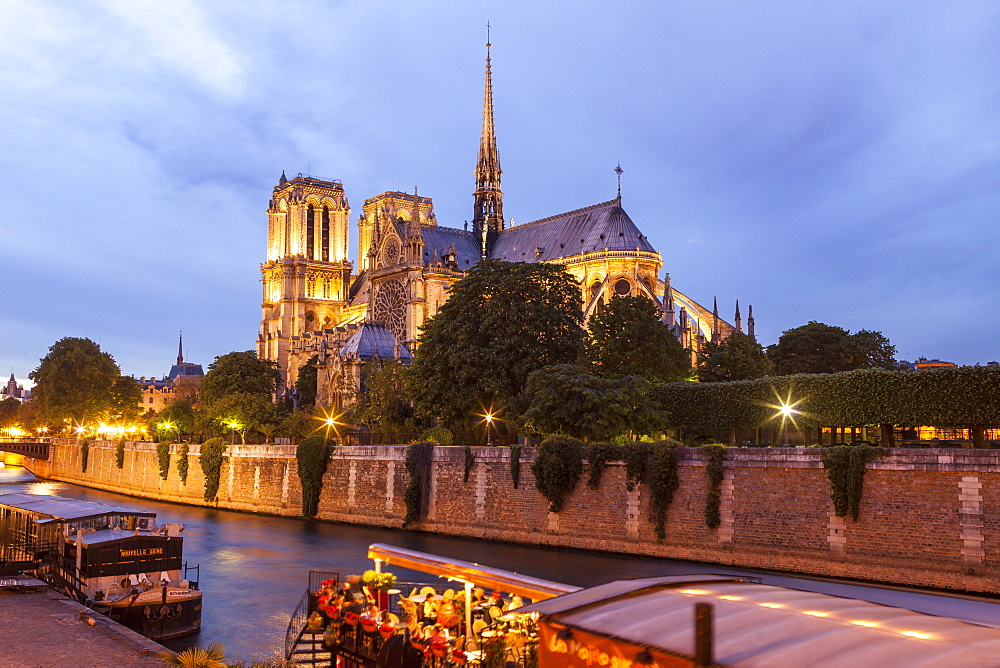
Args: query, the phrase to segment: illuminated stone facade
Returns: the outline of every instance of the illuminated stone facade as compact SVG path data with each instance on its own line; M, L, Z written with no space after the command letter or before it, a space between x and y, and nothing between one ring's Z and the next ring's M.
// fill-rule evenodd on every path
M415 349L422 326L447 300L449 288L484 257L514 262L547 262L561 264L579 281L584 324L615 296L644 296L659 306L663 318L694 357L705 342L720 339L741 328L738 306L735 327L671 286L668 274L661 281L662 257L623 210L620 192L615 199L519 226L507 227L503 217L500 164L494 132L490 59L487 51L483 125L477 164L472 230L438 226L432 200L416 193L386 192L366 200L358 220L357 272L347 257L349 205L341 182L300 175L288 180L282 175L270 201L266 263L261 265L263 287L262 318L257 347L259 357L276 361L288 388L294 384L299 368L315 356L318 361L318 401L323 405L344 407L359 382L361 365L378 358L408 359ZM753 334L752 313L748 321L748 333Z

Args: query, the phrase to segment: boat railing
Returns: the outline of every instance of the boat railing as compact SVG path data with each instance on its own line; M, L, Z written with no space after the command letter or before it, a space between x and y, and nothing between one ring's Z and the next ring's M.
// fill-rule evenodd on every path
M186 560L183 565L183 579L188 581L189 584L189 588L197 590L199 588L200 574L200 564L193 566L189 566ZM194 580L189 576L192 571L194 572Z
M284 645L286 658L290 658L294 649L306 626L306 622L310 614L317 609L317 602L318 598L316 594L324 581L333 579L335 589L339 587L340 579L339 573L325 570L309 570L308 586L291 616L286 632Z

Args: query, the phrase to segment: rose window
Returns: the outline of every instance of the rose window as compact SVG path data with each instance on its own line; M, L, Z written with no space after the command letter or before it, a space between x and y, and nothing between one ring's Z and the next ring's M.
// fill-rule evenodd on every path
M373 321L386 327L393 333L398 341L402 342L405 338L406 290L399 280L390 280L380 285L377 290L373 306Z
M395 238L389 238L386 242L383 248L381 262L382 266L390 266L398 263L400 254L400 246L398 242Z

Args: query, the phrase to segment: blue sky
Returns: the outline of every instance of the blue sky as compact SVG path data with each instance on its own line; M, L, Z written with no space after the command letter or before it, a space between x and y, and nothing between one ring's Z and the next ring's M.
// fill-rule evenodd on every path
M1000 359L1000 3L994 2L458 2L0 1L0 171L3 175L0 258L6 282L0 315L0 371L24 378L57 338L82 335L100 342L129 375L163 375L175 356L178 331L183 329L188 360L208 364L216 355L253 348L260 316L259 265L264 256L267 201L281 171L342 179L356 216L364 199L389 189L418 190L433 199L440 224L459 227L471 216L474 167L480 127L486 18L492 22L495 109L507 218L519 224L614 197L616 164L622 162L624 208L661 253L677 289L730 315L735 301L754 307L758 338L765 345L808 320L885 332L905 360L925 355L969 364Z

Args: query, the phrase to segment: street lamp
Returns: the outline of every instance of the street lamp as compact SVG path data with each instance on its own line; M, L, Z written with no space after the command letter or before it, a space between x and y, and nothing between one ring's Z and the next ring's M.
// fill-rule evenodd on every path
M231 438L232 444L235 444L235 431L241 428L243 426L239 423L234 421L227 424L227 426L231 429ZM241 444L243 440L242 432L241 433Z
M488 447L491 443L490 438L492 424L494 417L490 412L485 415L486 424L487 423L486 444Z

